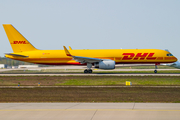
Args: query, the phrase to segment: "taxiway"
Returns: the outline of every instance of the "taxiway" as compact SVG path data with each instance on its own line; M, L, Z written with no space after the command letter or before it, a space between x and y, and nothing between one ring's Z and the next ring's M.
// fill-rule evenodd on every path
M26 120L50 120L48 119L57 120L109 120L117 120L121 119L132 120L145 120L143 119L154 120L166 119L179 120L180 118L180 104L178 103L0 103L0 119L3 120L11 120L9 119L17 120L21 120L19 119Z
M90 74L78 73L64 73L52 74L54 73L50 74L45 73L37 74L25 74L27 73L23 74L24 73L20 74L13 74L9 73L5 74L1 73L0 76L180 76L180 74L176 73L162 73L164 74L156 73L157 74L153 73L152 74L150 73L94 73Z

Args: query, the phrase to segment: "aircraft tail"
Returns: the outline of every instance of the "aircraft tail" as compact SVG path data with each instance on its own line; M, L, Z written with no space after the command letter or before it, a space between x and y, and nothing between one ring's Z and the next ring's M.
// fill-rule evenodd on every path
M37 50L23 35L10 24L3 24L3 26L4 28L10 43L12 48L15 53L20 52L30 51Z

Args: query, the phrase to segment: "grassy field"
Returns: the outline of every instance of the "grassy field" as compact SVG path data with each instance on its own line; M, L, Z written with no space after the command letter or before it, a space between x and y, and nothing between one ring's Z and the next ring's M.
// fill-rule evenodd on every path
M98 86L102 85L109 86L113 85L114 86L125 86L125 82L127 81L131 81L133 86L175 86L179 86L180 84L180 76L0 76L0 86L18 86L16 85L25 86L37 86L39 82L41 86L84 86Z
M53 87L47 88L0 88L0 102L155 102L176 103L180 103L180 88L173 87L169 88L163 87L147 87L150 86L180 86L180 76L0 76L0 86L18 86L16 85L25 86L38 86L38 82L43 86L51 86ZM73 87L76 86L102 86L100 85L109 86L125 86L125 81L131 81L133 86L140 86L138 87L107 87L101 88L95 87L83 88ZM60 87L56 88L54 86L72 86L67 88ZM146 87L140 87L142 86L148 86Z
M7 89L0 89L0 102L162 102L175 103L179 103L180 101L180 88L145 88L141 87L129 88L131 87L123 88L76 88L70 87L72 88L33 88L25 89L27 88L20 89L22 88L14 89L9 88Z

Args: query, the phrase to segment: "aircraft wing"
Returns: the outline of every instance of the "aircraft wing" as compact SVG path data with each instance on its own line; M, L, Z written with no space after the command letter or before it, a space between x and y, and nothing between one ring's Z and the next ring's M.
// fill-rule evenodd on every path
M93 63L103 61L102 59L94 58L87 57L75 56L71 55L65 46L63 46L65 51L66 55L72 57L74 60L83 64L84 63Z
M82 63L93 63L103 61L103 60L95 58L84 57L76 56L71 56L73 57L75 61Z

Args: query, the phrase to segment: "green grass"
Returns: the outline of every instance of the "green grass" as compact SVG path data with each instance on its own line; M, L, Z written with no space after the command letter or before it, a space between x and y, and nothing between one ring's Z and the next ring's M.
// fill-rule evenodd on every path
M132 77L126 76L128 77L109 77L101 79L72 79L61 82L63 83L58 83L54 85L79 85L79 86L83 85L87 86L85 85L125 85L126 80L127 81L131 81L132 85L138 85L140 86L145 85L150 86L167 85L180 85L180 77L157 77L153 76L139 77L138 76Z
M119 81L107 80L85 80L71 79L73 80L69 80L62 82L64 83L58 83L54 85L75 85L73 86L80 85L86 86L91 85L119 85L117 84L121 85L119 84L123 85L123 83Z
M96 86L103 85L112 86L110 85L117 86L125 86L126 81L131 81L132 85L135 86L144 86L142 85L149 86L165 86L163 85L172 86L180 86L180 76L45 76L47 77L41 76L0 76L0 86L17 86L20 82L21 86L37 86L39 82L40 84L41 82L41 86L84 86Z
M141 85L150 86L161 86L165 85L176 86L180 86L180 76L0 76L0 86L16 86L20 83L23 86L37 86L39 82L40 84L41 82L41 86L69 86L67 85L74 86L84 86L103 85L112 86L110 85L117 86L125 86L125 82L127 81L131 81L132 85L135 86L143 86Z

